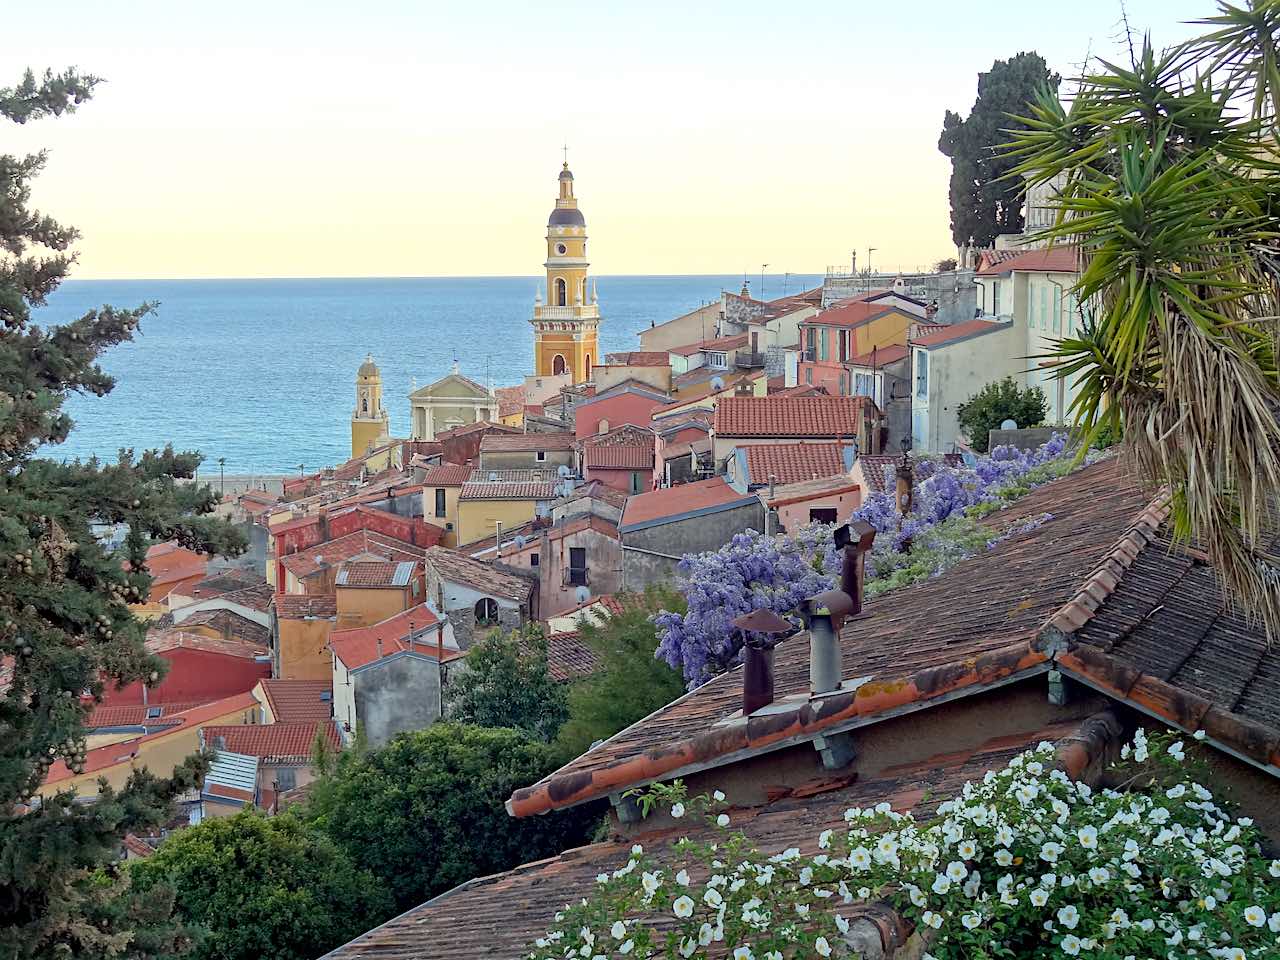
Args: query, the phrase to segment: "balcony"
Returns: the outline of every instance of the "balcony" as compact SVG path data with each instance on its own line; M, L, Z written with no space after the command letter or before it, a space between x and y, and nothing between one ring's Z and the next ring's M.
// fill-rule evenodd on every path
M738 351L735 356L735 366L740 369L748 369L763 368L766 364L766 358L764 353L756 351Z
M562 306L540 305L534 308L534 320L599 320L599 310L598 305L593 303L571 306Z

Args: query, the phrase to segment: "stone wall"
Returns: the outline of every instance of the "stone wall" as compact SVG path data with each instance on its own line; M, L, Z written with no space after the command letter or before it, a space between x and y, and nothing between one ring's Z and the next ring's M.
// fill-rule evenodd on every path
M441 716L441 691L439 666L436 660L419 655L407 654L388 658L354 675L357 729L363 733L370 747L380 747L399 733L426 728Z
M861 294L870 289L892 289L899 278L904 282L906 295L927 303L936 302L939 310L933 322L952 324L973 319L977 305L977 297L973 270L958 270L949 272L908 274L886 273L861 274L853 276L828 276L824 279L822 304L824 309L834 302Z
M623 570L623 590L639 591L653 584L674 581L678 562L685 553L712 551L720 548L736 534L750 529L763 531L764 507L758 500L752 500L742 505L716 513L684 519L623 534L622 566Z
M1012 445L1023 451L1034 450L1050 440L1054 433L1062 432L1064 428L1060 427L1047 426L1009 430L996 429L989 431L989 450L1001 445Z

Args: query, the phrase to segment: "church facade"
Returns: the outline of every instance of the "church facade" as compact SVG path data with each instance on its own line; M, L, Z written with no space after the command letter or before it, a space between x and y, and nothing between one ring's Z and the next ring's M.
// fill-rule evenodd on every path
M546 238L546 298L539 292L531 322L534 328L535 376L571 375L574 384L591 380L592 366L601 360L598 345L599 311L594 286L588 291L587 235L584 218L574 195L574 180L566 161L559 175L559 195L548 222Z

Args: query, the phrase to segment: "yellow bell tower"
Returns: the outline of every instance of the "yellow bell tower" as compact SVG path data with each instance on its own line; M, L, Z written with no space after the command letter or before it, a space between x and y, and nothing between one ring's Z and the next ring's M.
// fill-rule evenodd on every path
M352 458L363 456L370 449L389 439L389 417L382 404L382 384L379 369L369 354L359 368L356 379L356 405L351 418Z
M539 293L534 307L535 371L537 377L570 373L575 384L590 380L592 366L600 362L598 343L599 312L594 287L588 292L585 221L573 192L573 177L566 160L559 175L559 197L547 223L546 302Z

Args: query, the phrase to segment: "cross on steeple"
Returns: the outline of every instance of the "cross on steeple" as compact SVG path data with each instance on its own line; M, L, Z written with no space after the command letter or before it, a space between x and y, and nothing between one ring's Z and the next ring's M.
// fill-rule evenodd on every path
M564 163L566 169L567 167L567 152L568 148L566 143L562 148L564 155Z

